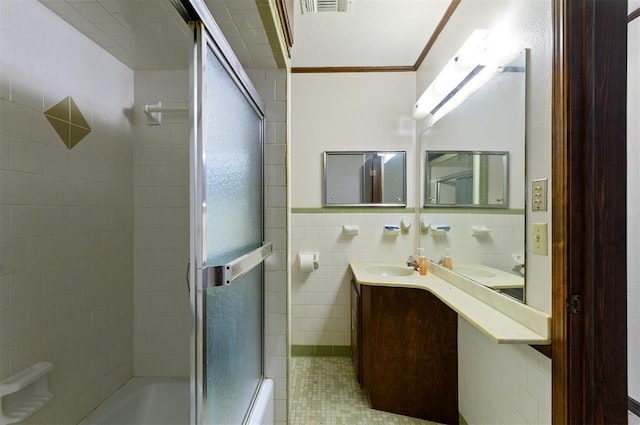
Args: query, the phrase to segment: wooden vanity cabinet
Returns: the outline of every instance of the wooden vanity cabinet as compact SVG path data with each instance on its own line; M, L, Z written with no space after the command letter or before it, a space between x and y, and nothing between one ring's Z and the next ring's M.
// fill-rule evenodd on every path
M448 424L458 424L457 314L427 290L361 285L352 285L352 310L355 303L355 327L352 331L352 347L356 373L362 386L370 397L372 408Z

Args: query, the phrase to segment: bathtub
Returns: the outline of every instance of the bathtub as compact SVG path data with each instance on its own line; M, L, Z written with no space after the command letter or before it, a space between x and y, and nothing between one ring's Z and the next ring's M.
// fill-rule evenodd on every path
M86 418L79 425L123 425L127 424L146 425L190 425L190 402L189 379L155 378L145 378L135 377L129 381Z
M129 381L79 424L81 425L190 425L190 396L188 379L154 378L144 378L136 377ZM250 425L274 425L274 389L273 380L265 379L262 384L247 422Z

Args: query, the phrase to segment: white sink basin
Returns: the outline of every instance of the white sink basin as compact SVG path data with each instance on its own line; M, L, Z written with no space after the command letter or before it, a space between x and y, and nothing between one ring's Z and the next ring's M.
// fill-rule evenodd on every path
M387 265L383 265L379 266L371 266L366 269L367 272L387 277L397 277L410 276L414 274L414 270L412 268L399 266Z

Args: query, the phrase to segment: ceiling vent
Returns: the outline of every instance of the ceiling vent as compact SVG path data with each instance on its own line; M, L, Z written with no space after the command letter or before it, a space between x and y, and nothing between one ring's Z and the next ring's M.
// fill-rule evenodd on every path
M303 14L306 13L331 12L348 12L351 7L351 0L300 0Z

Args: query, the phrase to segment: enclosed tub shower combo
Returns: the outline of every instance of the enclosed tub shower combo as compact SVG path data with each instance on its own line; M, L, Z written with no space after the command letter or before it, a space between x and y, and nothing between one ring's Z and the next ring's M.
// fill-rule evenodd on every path
M175 280L175 299L153 287L154 282L133 285L133 277L116 289L115 269L129 270L136 280L142 269L130 258L115 260L106 256L85 260L84 273L93 276L104 270L108 278L77 287L78 319L72 303L60 296L51 319L62 316L82 331L62 329L55 337L43 339L58 357L50 362L25 356L24 366L16 355L15 365L22 365L21 370L0 376L0 425L23 422L64 421L64 412L51 412L57 397L72 405L76 396L82 425L274 424L274 383L264 375L264 260L272 254L272 243L264 242L263 161L265 105L202 0L167 0L123 7L139 8L140 26L153 10L174 15L173 30L181 31L187 46L184 57L189 59L189 69L165 72L187 77L188 94L179 103L174 99L137 99L134 109L125 105L113 109L125 125L116 131L128 140L109 152L108 137L96 144L96 136L110 133L112 123L99 121L97 112L91 114L81 93L66 97L42 114L34 115L59 158L69 161L68 157L102 153L114 160L126 155L122 169L109 169L96 161L78 165L92 182L61 189L71 178L44 175L52 166L44 166L42 185L49 179L59 186L52 191L41 190L54 210L85 224L78 247L98 252L126 245L130 254L142 243L137 228L148 229L153 219L178 217L179 209L189 212L183 235L176 224L174 235L184 243L180 279ZM156 191L153 199L146 195L154 183L131 184L136 179L154 177L146 166L156 160L149 152L155 138L166 145L170 166L162 165L162 172L188 170L188 183L170 208L159 208L154 201L175 196L177 183L169 181L166 195ZM184 332L184 346L175 348L163 361L176 369L154 374L154 354L147 349L162 339L147 331L131 331L131 327L150 328L157 319L174 333ZM20 29L21 13L37 12L52 34L58 26L70 33L75 31L36 1L22 3L11 0L0 11L16 18L15 28ZM147 298L133 300L148 287L166 309L189 298L190 330L172 317L163 317ZM2 186L3 210L11 208L11 220L18 223L23 201L7 195L9 186L24 176L10 169ZM81 393L66 394L60 389L74 380L86 386L101 387L95 392L107 400L94 410L96 398ZM93 204L76 215L72 206L59 207L60 197L87 189L80 202L89 199ZM178 260L136 252L153 275L155 265ZM101 359L90 373L70 371L73 361L84 362L93 357ZM112 243L104 234L93 240L90 231L106 232L120 219L119 238ZM97 327L122 344L123 349L87 335ZM4 98L5 81L2 77L3 114L21 100L19 96ZM24 225L32 239L41 228L59 238L66 237L62 231ZM114 192L101 177L122 180L122 194ZM79 353L65 352L63 344L81 338ZM10 50L2 48L2 71L13 63ZM89 310L107 297L116 314L104 309ZM117 63L127 77L133 94L133 71ZM169 144L170 137L188 139L183 148ZM38 270L48 294L49 269ZM142 77L135 98L152 85ZM19 41L20 35L11 24L2 29ZM147 137L146 146L134 146L139 135ZM72 375L60 383L56 370ZM93 374L108 382L92 385ZM64 278L72 281L76 274L65 270ZM116 18L121 11L103 6ZM124 167L142 163L134 173ZM10 272L21 266L1 264ZM56 103L45 93L43 104ZM65 260L61 253L47 263ZM3 160L2 171L14 164ZM52 142L51 125L59 138ZM35 170L23 177L32 182ZM189 361L180 363L180 355L189 356ZM21 291L16 290L14 300L20 301ZM33 144L34 152L47 144ZM0 341L12 342L13 333ZM141 31L133 21L131 32ZM9 239L22 235L12 230ZM121 204L108 205L109 198ZM138 316L138 307L146 310Z

